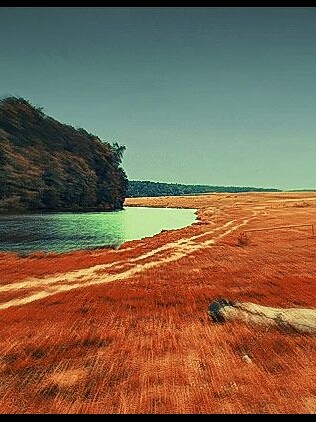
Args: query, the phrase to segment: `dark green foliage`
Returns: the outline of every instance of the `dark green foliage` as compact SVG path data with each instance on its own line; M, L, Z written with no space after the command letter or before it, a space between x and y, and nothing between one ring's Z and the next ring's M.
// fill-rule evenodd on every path
M116 163L119 165L121 164L126 147L122 145L120 145L116 142L114 142L111 146L112 151L114 155Z
M0 212L47 211L93 211L121 209L125 198L128 182L124 171L120 166L125 148L117 143L111 144L102 141L96 136L82 129L76 129L72 126L63 124L50 117L45 115L42 108L33 106L23 98L8 97L0 101Z
M191 185L168 183L145 181L129 181L128 186L127 197L142 197L165 196L193 195L203 193L222 192L226 193L249 192L276 192L281 190L273 188L238 187L232 186L219 186L197 185Z

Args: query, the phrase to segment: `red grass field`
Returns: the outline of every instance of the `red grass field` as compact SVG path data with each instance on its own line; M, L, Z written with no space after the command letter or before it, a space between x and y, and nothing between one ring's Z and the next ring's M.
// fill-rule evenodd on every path
M243 323L231 322L216 324L210 321L207 314L208 303L219 296L232 300L251 302L269 306L316 308L316 238L312 236L310 226L248 233L248 242L240 242L242 231L249 229L299 224L316 223L316 193L300 193L212 194L192 197L139 198L126 200L126 205L189 207L198 209L199 220L191 226L180 230L162 232L154 237L125 243L117 250L82 251L59 255L38 253L25 258L7 254L0 254L0 413L103 413L144 414L161 413L316 413L316 336L285 332L270 328L251 327Z

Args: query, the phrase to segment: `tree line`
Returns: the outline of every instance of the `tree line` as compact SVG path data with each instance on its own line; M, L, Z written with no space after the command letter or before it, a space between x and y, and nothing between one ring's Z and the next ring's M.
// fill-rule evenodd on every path
M126 197L145 197L168 196L172 196L191 195L207 193L224 193L253 192L276 192L281 190L274 188L241 187L231 186L223 186L201 185L190 185L174 183L169 183L146 181L129 181L127 194Z

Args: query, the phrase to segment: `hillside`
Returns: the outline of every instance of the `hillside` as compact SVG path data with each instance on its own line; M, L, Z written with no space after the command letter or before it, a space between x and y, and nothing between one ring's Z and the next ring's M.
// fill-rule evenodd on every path
M189 185L172 183L168 183L145 181L129 181L127 197L144 197L167 196L171 196L192 195L202 193L219 193L258 192L277 192L281 190L274 188L264 188L248 187L226 186L195 185Z
M127 180L124 170L120 167L122 154L125 148L116 144L111 145L82 129L76 129L69 125L63 124L44 114L41 108L32 106L29 102L22 98L9 97L4 99L0 102L0 212L49 211L104 211L121 209L124 201L127 187Z

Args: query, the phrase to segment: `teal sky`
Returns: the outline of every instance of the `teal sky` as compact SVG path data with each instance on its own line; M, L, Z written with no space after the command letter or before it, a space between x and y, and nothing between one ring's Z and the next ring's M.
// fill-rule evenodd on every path
M0 94L22 96L36 105L43 106L46 113L65 123L84 128L110 142L116 141L127 146L123 165L130 179L199 184L274 187L284 189L315 188L316 136L316 8L158 8L17 8L1 7L0 12Z

